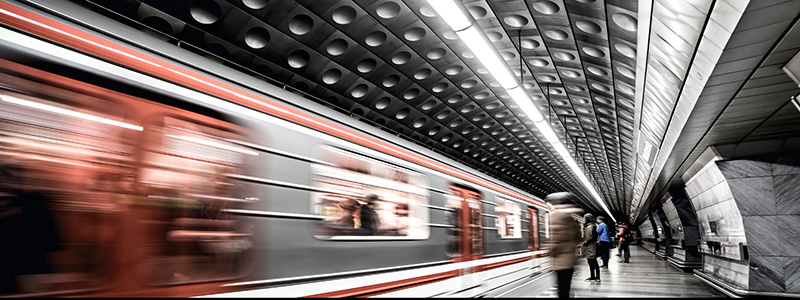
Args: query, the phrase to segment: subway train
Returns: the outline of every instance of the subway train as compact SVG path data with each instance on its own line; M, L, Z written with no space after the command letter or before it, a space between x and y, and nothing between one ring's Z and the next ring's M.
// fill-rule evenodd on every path
M548 236L547 215L552 208L540 199L435 152L347 116L299 94L133 30L120 37L20 2L0 2L0 228L2 233L0 297L147 297L151 296L336 297L392 296L397 297L493 296L549 269L545 244Z

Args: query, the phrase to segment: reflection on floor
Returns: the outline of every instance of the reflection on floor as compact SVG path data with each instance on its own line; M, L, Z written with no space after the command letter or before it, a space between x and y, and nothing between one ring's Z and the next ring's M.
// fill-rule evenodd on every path
M578 298L601 298L605 297L634 298L725 298L726 296L704 283L691 273L685 273L673 267L669 263L643 248L631 244L631 254L630 263L622 263L620 257L616 256L618 249L611 249L610 253L609 266L601 269L601 282L583 281L589 277L589 269L586 259L580 259L576 266L572 281L571 296ZM530 297L557 298L557 291L555 285L555 274L551 273L545 276L535 279L501 296L505 298L514 297ZM602 263L599 257L597 262Z

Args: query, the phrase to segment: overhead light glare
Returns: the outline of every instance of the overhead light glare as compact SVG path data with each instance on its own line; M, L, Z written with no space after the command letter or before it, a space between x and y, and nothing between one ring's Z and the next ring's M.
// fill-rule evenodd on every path
M470 26L463 30L455 32L467 46L470 50L481 62L484 66L503 88L510 89L519 85L513 74L509 69L507 65L500 57L494 48L486 38L479 30L476 26Z
M509 95L516 103L520 108L528 117L531 121L535 122L539 122L544 120L543 116L539 110L534 104L532 99L526 91L520 86L519 86L506 90Z
M451 27L453 31L457 32L465 29L471 25L470 21L457 4L456 2L448 0L427 0L428 3L447 24Z
M550 127L548 123L544 121L543 121L535 123L535 124L538 130L544 135L548 142L549 142L554 145L556 144L560 144L560 139L559 141L558 137L551 127Z

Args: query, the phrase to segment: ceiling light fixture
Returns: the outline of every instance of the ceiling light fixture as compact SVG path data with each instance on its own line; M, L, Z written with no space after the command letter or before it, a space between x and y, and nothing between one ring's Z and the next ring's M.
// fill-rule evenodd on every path
M500 84L528 117L533 121L535 126L572 170L600 205L612 219L616 220L589 180L571 156L567 149L559 140L557 135L545 120L542 114L534 104L532 99L514 75L510 68L500 57L497 51L477 24L473 23L465 13L465 9L454 0L427 0L427 2L461 39L475 56Z

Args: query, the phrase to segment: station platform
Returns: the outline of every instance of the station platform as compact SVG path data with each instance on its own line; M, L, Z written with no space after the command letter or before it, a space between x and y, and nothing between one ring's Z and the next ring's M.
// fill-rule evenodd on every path
M601 282L584 281L590 276L588 264L586 259L579 259L573 277L571 291L571 297L580 298L726 298L728 297L702 281L691 273L684 272L674 267L667 261L657 256L648 250L632 244L630 250L631 254L630 263L623 263L619 256L615 256L617 249L611 249L610 253L609 266L601 269ZM528 297L537 298L557 298L557 293L555 273L551 272L545 275L533 278L529 281L497 297L504 298ZM602 263L598 257L598 263Z

